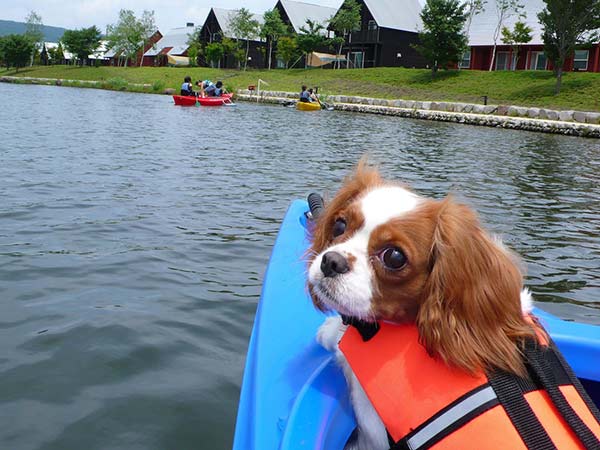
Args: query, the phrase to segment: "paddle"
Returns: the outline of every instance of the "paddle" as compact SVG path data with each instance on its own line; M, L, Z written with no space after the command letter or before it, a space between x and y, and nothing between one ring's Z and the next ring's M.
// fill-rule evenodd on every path
M231 100L231 96L229 97L223 98L223 105L226 106L236 106L236 104ZM224 88L222 94L228 94L228 91L225 89Z
M321 107L321 109L325 109L329 111L330 111L334 110L334 106L328 104L320 101L319 97L318 96L314 96L318 99L317 100Z

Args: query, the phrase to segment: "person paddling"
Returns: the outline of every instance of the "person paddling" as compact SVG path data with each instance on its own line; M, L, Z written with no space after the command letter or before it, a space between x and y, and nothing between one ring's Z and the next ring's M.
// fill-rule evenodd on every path
M225 92L222 81L217 81L217 83L213 85L208 86L205 90L206 95L209 97L218 97L222 96Z
M302 85L301 90L299 101L302 102L311 102L310 95L305 85Z

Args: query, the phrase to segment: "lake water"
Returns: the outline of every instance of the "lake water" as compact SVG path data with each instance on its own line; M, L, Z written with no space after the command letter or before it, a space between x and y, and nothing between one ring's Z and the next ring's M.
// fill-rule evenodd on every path
M528 273L527 282L544 309L573 320L600 324L600 142L595 140L337 112L304 113L282 107L247 104L213 109L175 107L170 97L65 88L0 84L0 197L0 449L179 449L227 450L231 445L245 354L269 251L289 202L314 190L333 193L360 156L368 151L386 175L409 182L419 193L439 197L451 190L477 208L486 224L526 259Z

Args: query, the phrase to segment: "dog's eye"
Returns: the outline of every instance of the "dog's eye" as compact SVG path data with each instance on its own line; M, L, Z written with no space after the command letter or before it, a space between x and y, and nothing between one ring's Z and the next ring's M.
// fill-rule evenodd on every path
M337 219L334 224L333 227L332 233L334 238L339 236L341 235L345 232L346 228L346 222L342 219Z
M398 270L403 268L407 264L407 259L404 253L399 248L394 247L386 249L380 253L380 259L383 263L386 268L392 270Z

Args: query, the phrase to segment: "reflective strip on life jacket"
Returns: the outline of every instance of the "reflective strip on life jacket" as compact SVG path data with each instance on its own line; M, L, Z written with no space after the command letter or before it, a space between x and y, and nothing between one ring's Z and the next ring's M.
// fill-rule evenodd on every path
M455 449L499 450L504 449L579 449L584 448L569 424L559 412L549 395L530 380L518 379L516 396L499 388L498 378L493 374L490 379L483 373L473 376L431 357L420 343L416 326L380 323L380 330L366 342L354 327L349 327L340 343L340 348L380 417L383 421L390 436L397 445L391 448L418 450L430 448L438 450ZM600 424L566 376L555 376L556 386L577 416L589 428L588 433L600 443ZM524 436L518 433L517 428L525 430ZM515 426L515 417L520 427Z
M433 441L437 441L441 433L453 429L457 428L483 412L498 404L498 399L492 387L488 385L484 385L480 388L470 392L465 397L460 399L446 411L436 416L429 421L420 429L414 431L407 436L406 441L408 447L412 450L416 450L421 448L426 444Z

